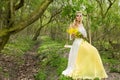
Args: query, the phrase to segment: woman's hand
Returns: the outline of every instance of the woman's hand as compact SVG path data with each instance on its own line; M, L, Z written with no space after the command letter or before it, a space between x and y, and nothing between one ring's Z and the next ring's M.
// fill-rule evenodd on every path
M75 36L74 34L70 34L70 35L69 39L72 40L76 37Z
M73 39L75 38L75 34L73 34L71 35Z

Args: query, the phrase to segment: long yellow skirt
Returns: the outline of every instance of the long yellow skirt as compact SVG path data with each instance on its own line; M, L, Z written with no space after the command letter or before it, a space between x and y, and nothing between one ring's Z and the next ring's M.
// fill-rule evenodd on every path
M77 58L76 57L75 67L72 73L71 72L71 77L74 79L80 78L85 79L93 79L97 77L100 79L103 78L107 78L107 75L104 69L100 56L97 49L86 41L83 40L79 48Z

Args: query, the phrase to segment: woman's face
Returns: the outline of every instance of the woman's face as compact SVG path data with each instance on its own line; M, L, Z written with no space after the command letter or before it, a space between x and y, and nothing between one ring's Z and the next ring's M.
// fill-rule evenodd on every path
M79 21L83 20L82 19L82 13L78 13L76 16L76 20Z

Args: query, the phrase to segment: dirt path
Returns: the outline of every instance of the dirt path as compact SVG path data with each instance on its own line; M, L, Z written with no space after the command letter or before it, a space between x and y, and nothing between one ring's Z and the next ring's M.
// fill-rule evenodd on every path
M0 80L34 80L34 76L37 72L39 67L38 64L39 60L37 60L36 56L37 50L40 44L40 42L36 42L38 43L35 43L33 47L28 51L20 58L21 60L19 61L18 62L16 57L15 59L13 55L13 57L5 55L2 55L1 53L0 60L0 65L3 69L2 68L2 72L0 72ZM22 62L22 64L18 64L21 62Z
M18 70L19 75L18 76L18 80L34 80L34 76L37 72L39 67L38 64L39 60L36 58L37 54L36 55L37 51L37 50L40 44L40 42L37 42L33 47L32 49L26 52L23 59L24 59L24 64L23 65L19 67L19 72Z

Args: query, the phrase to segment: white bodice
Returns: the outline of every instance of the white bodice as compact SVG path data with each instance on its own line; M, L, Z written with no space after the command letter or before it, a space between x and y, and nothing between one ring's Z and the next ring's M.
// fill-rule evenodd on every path
M83 24L80 24L78 28L78 32L79 31L84 35L82 36L87 37L87 34L85 28L84 29Z

